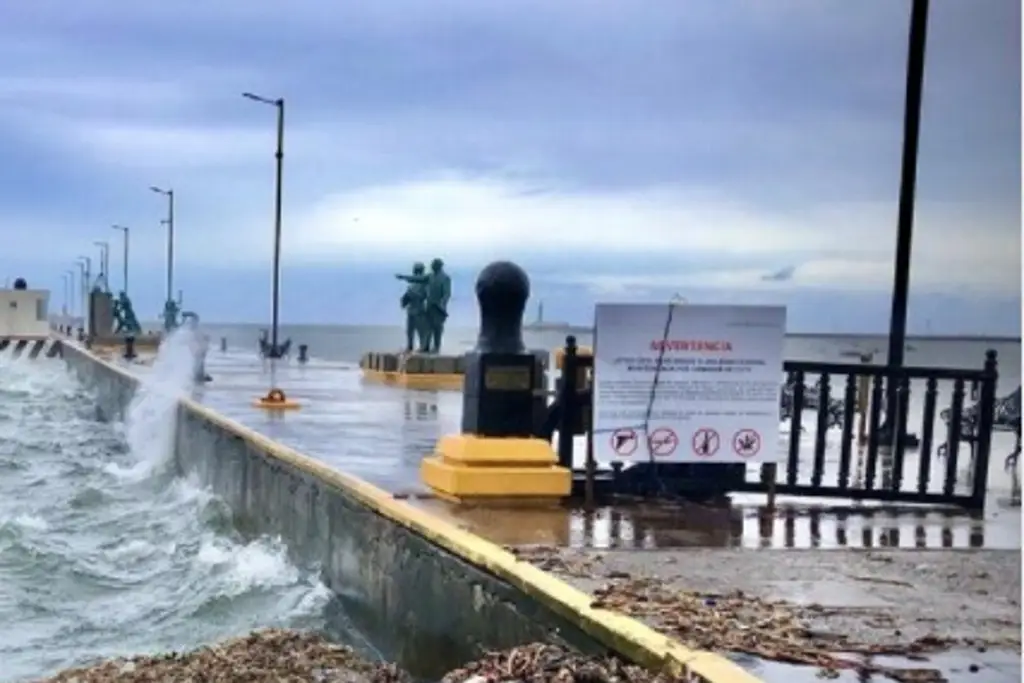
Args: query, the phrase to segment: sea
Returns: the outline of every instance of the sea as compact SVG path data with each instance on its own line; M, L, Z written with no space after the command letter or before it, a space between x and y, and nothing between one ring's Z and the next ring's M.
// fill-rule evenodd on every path
M121 424L98 420L96 399L58 362L15 360L0 354L0 682L31 680L98 657L187 648L262 626L320 627L330 593L318 580L314 567L303 570L289 563L283 545L268 539L245 540L233 532L229 509L192 482L175 477L169 466L173 400L160 391L142 392ZM191 373L191 361L163 363L158 380L165 387L182 386Z
M157 389L140 392L123 423L99 420L95 397L58 363L0 357L0 683L30 680L97 657L187 648L262 626L324 627L331 593L318 581L316 567L298 567L289 562L284 546L271 539L246 539L232 529L229 510L195 483L175 477L170 467L173 402L166 393L184 387L192 370L189 355L175 354L172 336L148 376ZM906 350L907 365L981 368L988 349L997 351L1001 375L1000 394L1009 393L1021 383L1020 339L910 337ZM285 326L280 338L307 345L312 358L353 364L367 351L399 350L405 337L399 326ZM887 342L883 336L790 335L786 340L786 359L831 361L848 360L851 353L875 353L875 362L884 362ZM222 338L229 349L256 349L262 325L203 325L215 349ZM553 349L565 343L566 333L573 332L583 346L592 342L588 329L526 330L526 344L533 349ZM455 328L448 331L444 351L455 353L471 348L476 342L475 330Z

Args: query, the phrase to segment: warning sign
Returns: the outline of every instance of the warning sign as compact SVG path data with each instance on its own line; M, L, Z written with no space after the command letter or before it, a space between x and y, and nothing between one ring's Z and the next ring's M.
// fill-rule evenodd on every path
M611 438L611 443L613 451L618 455L625 457L632 455L636 450L638 446L638 440L636 431L630 428L621 428L612 433Z
M732 440L732 444L734 452L741 457L748 458L756 456L761 448L761 438L759 433L752 429L741 429L735 433Z
M695 432L692 438L692 446L695 455L702 457L711 457L719 450L720 444L720 438L719 434L716 430L709 428L701 428Z
M671 428L659 428L650 433L649 439L651 454L655 456L668 457L676 450L679 442L677 434Z

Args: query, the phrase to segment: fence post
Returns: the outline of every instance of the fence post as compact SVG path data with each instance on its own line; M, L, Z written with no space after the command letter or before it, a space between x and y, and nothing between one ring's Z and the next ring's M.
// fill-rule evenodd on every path
M563 356L558 401L560 408L560 416L558 427L557 451L560 466L572 470L573 466L574 436L575 426L578 421L579 409L579 400L577 387L578 367L577 353L578 349L576 337L570 334L566 339L566 343Z
M985 375L981 386L978 422L976 458L974 465L972 499L972 508L980 510L984 508L987 489L987 481L991 450L992 434L994 419L998 374L997 352L991 349L986 352L986 358L984 368Z
M858 378L857 399L858 429L857 439L859 447L864 447L868 439L868 419L870 388L870 382L871 378L868 374L863 374ZM869 353L861 354L860 361L862 365L867 365L873 362L873 353Z

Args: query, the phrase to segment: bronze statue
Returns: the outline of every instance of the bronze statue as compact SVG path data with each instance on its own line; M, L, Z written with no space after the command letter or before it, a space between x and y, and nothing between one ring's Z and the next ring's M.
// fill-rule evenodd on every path
M421 351L428 353L439 353L442 343L445 322L448 316L447 308L451 293L451 282L450 278L443 268L443 261L439 258L434 258L430 265L431 272L427 275L415 273L411 276L399 275L397 277L410 283L425 286L425 302L423 318L424 337L421 346Z
M413 266L412 275L396 275L397 279L406 281L408 285L400 300L400 305L406 314L406 351L410 353L417 349L416 342L418 337L419 343L418 347L421 352L428 352L430 339L427 334L426 321L427 278L424 263L416 262Z

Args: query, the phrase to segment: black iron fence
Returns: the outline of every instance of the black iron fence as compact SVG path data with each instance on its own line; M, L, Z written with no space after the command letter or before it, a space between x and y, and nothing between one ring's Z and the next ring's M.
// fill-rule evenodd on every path
M780 404L780 421L784 437L780 462L759 465L649 462L615 463L599 469L592 459L593 357L580 354L574 338L569 336L564 350L554 400L539 434L547 439L557 435L556 449L562 466L573 467L575 436L587 435L587 468L577 469L577 494L590 496L603 494L668 495L709 498L732 492L951 505L977 510L984 507L994 431L1015 432L1016 450L1007 457L1007 466L1014 465L1020 450L1020 388L1005 398L997 398L997 352L989 350L980 369L961 369L795 361L785 361ZM895 397L895 406L886 406L886 396Z

